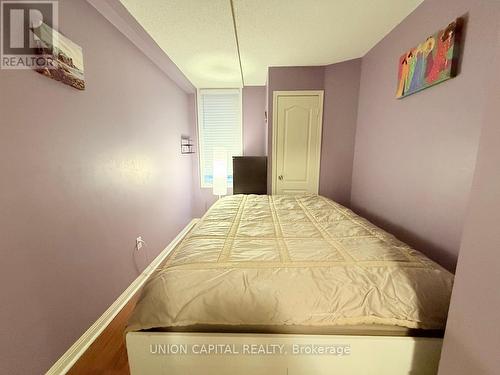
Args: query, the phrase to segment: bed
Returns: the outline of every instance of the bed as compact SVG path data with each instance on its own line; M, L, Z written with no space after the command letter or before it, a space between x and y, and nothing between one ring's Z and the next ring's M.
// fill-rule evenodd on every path
M329 374L333 371L355 374L436 374L453 281L453 275L420 253L346 208L324 197L316 195L289 196L233 195L217 201L187 235L145 285L141 296L127 326L127 344L131 374L256 374ZM282 351L253 353L243 351L253 345L260 348L263 344ZM208 347L226 349L224 353L197 353L195 348Z

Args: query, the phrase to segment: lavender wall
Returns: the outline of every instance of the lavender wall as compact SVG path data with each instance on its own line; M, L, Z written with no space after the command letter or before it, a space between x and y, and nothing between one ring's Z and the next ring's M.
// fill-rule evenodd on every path
M448 0L427 0L363 58L351 198L353 208L412 245L451 270L455 267L476 158L489 70L491 63L491 49L495 34L493 30L498 21L489 12L492 1ZM404 51L420 42L431 33L445 26L452 20L468 13L463 59L460 75L456 78L401 100L395 100L398 58Z
M344 205L349 206L350 202L352 172L357 115L361 66L361 59L325 66L324 79L324 105L321 161L319 193L324 196L329 197Z
M2 271L0 275L0 319L2 323L0 374L42 374L95 321L136 277L148 261L152 260L191 218L191 156L180 156L180 134L190 133L188 96L178 87L119 32L83 0L60 0L60 30L83 47L87 90L82 92L31 71L0 71L0 171L0 219ZM148 243L141 254L134 254L135 238L141 234Z
M243 154L249 156L266 156L266 134L265 111L266 90L265 86L247 86L242 88L243 142Z
M268 73L268 103L268 191L271 191L272 122L273 100L273 91L316 90L324 90L324 108L319 193L343 204L349 205L350 197L352 169L359 89L361 60L357 59L327 66L305 67L270 67Z
M500 248L500 232L497 227L500 222L500 128L497 123L500 116L500 74L498 70L493 70L490 77L489 93L487 99L477 162L468 213L465 221L464 232L457 268L457 272L452 296L439 373L441 375L467 375L472 374L493 375L498 374L500 367L500 335L498 325L498 313L500 309L500 294L497 289L500 284L500 264L498 252ZM496 59L491 59L491 66L500 66L500 32L498 32ZM500 19L500 2L487 13Z

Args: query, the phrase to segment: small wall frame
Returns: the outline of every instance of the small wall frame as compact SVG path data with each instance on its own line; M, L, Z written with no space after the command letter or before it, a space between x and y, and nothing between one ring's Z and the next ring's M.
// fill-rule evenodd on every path
M183 135L181 137L181 154L194 154L194 147L192 139L189 136Z

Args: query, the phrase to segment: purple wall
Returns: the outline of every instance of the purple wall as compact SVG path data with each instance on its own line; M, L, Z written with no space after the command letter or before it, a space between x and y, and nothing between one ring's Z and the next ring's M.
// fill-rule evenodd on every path
M349 205L354 147L360 76L361 60L357 59L327 66L305 67L270 67L268 73L268 157L268 191L271 191L272 122L273 100L273 91L314 90L324 90L324 109L319 193L343 204Z
M324 196L329 197L344 205L349 206L350 202L352 172L357 115L361 66L361 59L325 66L324 79L324 107L320 177L319 193Z
M476 158L488 76L495 25L499 21L489 14L489 1L456 0L452 1L427 0L363 58L351 198L353 208L451 270L455 267ZM466 30L463 61L460 75L456 78L401 100L395 100L398 58L404 51L425 39L429 34L442 28L454 19L468 13L468 23Z
M39 374L47 370L110 305L191 218L192 157L180 155L180 135L190 133L188 96L84 0L59 1L61 31L83 47L87 90L82 92L33 72L0 70L0 171L0 231L2 235L0 280L2 333L0 339L0 374ZM135 237L141 234L148 243L141 253L134 254Z
M243 142L243 154L249 156L266 156L266 134L265 111L266 90L265 86L247 86L242 88Z
M500 365L500 332L498 326L498 317L500 309L500 294L498 290L500 283L500 263L499 259L500 235L498 228L500 221L500 128L497 123L500 116L500 73L497 69L492 71L487 99L476 168L471 193L469 208L465 223L455 282L451 302L439 372L440 375L467 375L471 374L494 375L499 373ZM492 58L490 66L500 66L500 32L498 32L496 60ZM496 20L500 19L500 4L496 4L496 10L491 7L489 17L496 15Z

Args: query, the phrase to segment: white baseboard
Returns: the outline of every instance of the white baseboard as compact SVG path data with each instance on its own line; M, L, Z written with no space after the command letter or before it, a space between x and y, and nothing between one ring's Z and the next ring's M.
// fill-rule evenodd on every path
M66 374L74 364L116 316L131 298L143 285L148 278L184 237L188 232L196 223L200 219L193 219L172 241L134 281L87 331L66 351L63 355L46 373L46 375L57 375Z

